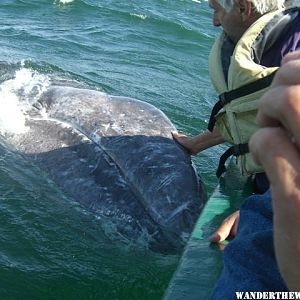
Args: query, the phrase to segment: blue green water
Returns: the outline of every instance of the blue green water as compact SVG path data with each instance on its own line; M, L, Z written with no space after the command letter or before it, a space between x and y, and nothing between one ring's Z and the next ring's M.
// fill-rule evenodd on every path
M163 111L181 132L195 134L206 128L210 110L216 98L208 77L207 57L217 32L211 25L211 13L206 2L198 2L189 0L137 0L125 1L103 0L0 0L0 108L6 105L11 96L2 86L11 78L14 84L33 84L40 86L47 82L90 88L110 94L135 98L151 103ZM69 200L38 170L1 143L0 158L0 299L161 299L179 260L179 256L155 254L146 249L112 241L113 229L105 220L96 217ZM194 159L198 171L205 182L209 193L217 183L214 173L221 148L206 151ZM18 71L33 77L29 81L16 76Z

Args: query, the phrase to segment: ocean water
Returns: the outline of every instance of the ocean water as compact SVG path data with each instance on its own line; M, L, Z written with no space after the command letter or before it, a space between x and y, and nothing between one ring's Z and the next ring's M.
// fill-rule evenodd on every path
M33 103L36 97L53 84L87 88L101 91L112 95L132 97L153 104L167 115L179 131L193 135L206 128L211 108L216 98L209 79L207 59L211 46L218 31L211 25L211 13L206 1L178 0L135 0L127 1L101 0L1 0L0 7L0 133L0 272L0 299L152 299L161 299L171 277L179 261L180 255L164 255L152 252L145 248L114 241L114 230L109 222L90 213L60 193L41 171L14 152L5 143L5 134L25 130L22 108ZM193 159L199 173L203 177L209 194L217 183L215 172L221 148L217 147L202 153Z

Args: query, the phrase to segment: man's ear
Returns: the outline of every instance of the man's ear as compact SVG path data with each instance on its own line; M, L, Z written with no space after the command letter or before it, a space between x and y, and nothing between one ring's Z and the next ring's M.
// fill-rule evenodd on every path
M251 1L247 0L238 0L239 7L242 18L243 21L245 22L251 19L253 13L252 9L252 5Z

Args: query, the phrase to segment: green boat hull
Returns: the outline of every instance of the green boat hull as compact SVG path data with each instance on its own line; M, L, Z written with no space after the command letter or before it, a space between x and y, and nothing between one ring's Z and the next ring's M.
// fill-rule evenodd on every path
M221 244L211 244L208 240L209 237L221 223L225 218L238 209L245 199L252 193L251 188L251 183L242 177L235 167L231 167L227 172L225 177L220 180L219 184L207 202L197 222L190 239L185 249L178 267L164 295L164 300L180 300L184 299L193 300L206 300L211 298L211 292L216 281L222 269L222 246L228 242Z

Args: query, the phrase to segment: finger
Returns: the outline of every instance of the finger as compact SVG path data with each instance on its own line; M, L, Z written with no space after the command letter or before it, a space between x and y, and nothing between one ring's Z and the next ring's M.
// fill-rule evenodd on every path
M286 60L287 60L280 68L275 76L273 81L271 87L275 86L284 85L295 85L300 84L300 79L299 75L300 69L300 59L295 59L289 58L289 56L288 55Z
M292 85L296 85L300 84L300 60L294 60L300 56L300 52L297 51L295 54L291 53L286 56L286 63L280 68L275 77L272 84L271 88L260 100L258 105L259 113L258 111L257 121L259 125L264 126L278 126L278 123L283 122L283 120L279 120L280 116L285 116L280 112L285 112L285 100L289 98L292 110L293 110L293 106L298 107L299 95L299 88Z
M251 152L256 162L262 165L266 173L272 187L283 195L287 195L291 193L293 189L299 185L298 172L300 172L300 154L298 149L288 136L285 130L281 128L262 128L253 135L249 143L250 152Z
M264 95L261 99L258 106L257 122L260 126L265 127L269 127L282 126L289 132L293 135L298 146L300 147L300 130L299 132L300 124L300 85L296 86L284 87L282 86L273 88Z
M239 210L228 217L223 221L221 225L209 239L210 242L221 242L225 240L233 233L235 234L239 216Z
M185 134L179 133L175 131L172 131L171 134L173 138L177 140L178 138L187 137Z
M181 146L185 148L185 144L188 139L188 137L186 135L173 131L171 133L173 140Z
M237 211L238 215L232 227L230 234L232 236L236 236L238 227L239 215L239 210L238 213Z
M282 105L281 101L279 101L278 98L281 100L283 97L282 87L274 87L262 96L258 103L258 110L256 118L256 123L262 127L279 127L280 125L279 117L277 111L281 113L281 108L277 106ZM271 101L272 106L271 108L269 106Z
M284 58L282 60L282 64L284 64L291 61L295 60L300 59L300 51L293 51L295 52L291 52L284 56Z
M174 141L177 142L177 143L185 148L185 144L188 140L188 137L184 134L173 131L172 130L171 134L173 138Z
M299 220L300 204L300 156L298 148L292 143L282 128L265 128L258 131L252 138L250 142L250 149L263 165L271 184L273 210L274 232L274 243L279 266L284 275L295 266L300 266L297 262L299 246L299 228L300 224ZM294 269L292 274L296 274ZM291 258L292 264L290 262Z

